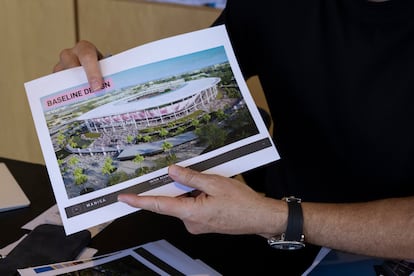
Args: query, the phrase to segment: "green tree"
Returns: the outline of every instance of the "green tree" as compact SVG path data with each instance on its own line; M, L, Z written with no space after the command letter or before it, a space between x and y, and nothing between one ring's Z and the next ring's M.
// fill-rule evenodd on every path
M77 185L81 185L85 183L88 179L87 175L84 174L84 170L82 168L78 167L73 171L73 173L76 186Z
M73 167L74 166L79 162L79 160L76 156L72 156L68 161L68 164Z
M57 159L58 165L59 167L61 172L65 172L66 170L64 166L64 160L63 160L59 158Z
M114 173L115 167L113 165L113 161L111 157L107 157L105 160L105 161L102 168L102 174L106 175L110 175L113 171Z
M228 117L222 109L218 110L215 113L215 115L219 121L223 121L224 120Z
M177 158L175 154L172 154L171 150L173 147L173 146L170 142L164 141L162 145L162 149L169 154L166 156L165 161L167 166L177 162Z
M208 123L211 119L211 115L207 113L205 113L202 117L202 119L201 119L204 123Z
M77 148L78 145L77 144L73 139L74 138L70 138L69 141L69 143L70 147L75 148Z
M148 135L145 135L143 138L144 142L148 143L149 142L152 140L152 136Z
M169 154L170 157L171 155L171 150L173 146L170 142L164 141L162 145L162 149Z
M191 123L192 125L196 130L199 126L200 124L200 121L197 119L194 119L194 121L193 119Z
M163 128L161 128L159 132L159 134L161 138L165 138L169 133L169 131L167 129Z
M177 128L175 132L175 136L176 135L183 133L185 130L185 128L181 126Z
M211 123L203 126L195 130L195 133L198 137L200 142L206 144L207 144L210 149L211 150L219 147L224 145L225 142L227 137L227 133L226 130L220 128L215 124L211 124Z
M122 171L117 171L119 172L116 172L111 175L110 176L108 180L107 186L111 186L119 183L122 182L129 180L131 178L126 172Z
M139 167L136 171L136 172L138 175L142 175L146 172L145 171L142 167L142 163L145 159L145 157L139 154L137 154L132 161L135 163L136 163L140 166Z
M134 157L133 162L139 164L140 166L140 168L142 163L145 159L145 157L139 154L138 154Z
M127 135L126 139L127 143L131 144L133 142L134 136L130 135Z
M57 136L57 142L60 147L63 147L64 146L66 142L66 138L62 131L59 131L59 134Z

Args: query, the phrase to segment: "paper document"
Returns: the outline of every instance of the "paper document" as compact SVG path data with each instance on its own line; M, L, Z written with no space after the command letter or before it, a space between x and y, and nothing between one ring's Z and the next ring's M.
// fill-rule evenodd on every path
M7 211L19 208L26 207L30 205L30 201L7 167L5 163L0 163L0 212Z
M35 275L39 276L62 275L202 275L217 276L222 275L199 259L193 259L181 251L165 240L160 240L148 243L143 245L101 256L95 258L55 264L49 264L36 267L21 269L18 270L19 274L23 276Z
M101 91L91 91L83 68L79 67L59 72L25 83L25 87L40 143L65 231L70 234L120 217L138 210L116 200L119 193L127 193L178 196L191 190L187 187L173 182L168 176L168 166L175 163L203 172L232 176L279 159L278 153L243 78L224 26L218 26L157 41L134 48L100 61L104 84Z
M38 226L42 224L46 224L63 225L63 223L57 206L56 204L46 210L38 216L24 225L23 224L22 229L32 230L36 228ZM95 237L98 234L107 226L113 221L108 221L108 222L101 224L99 224L90 228L88 228L88 230L91 234L91 238Z

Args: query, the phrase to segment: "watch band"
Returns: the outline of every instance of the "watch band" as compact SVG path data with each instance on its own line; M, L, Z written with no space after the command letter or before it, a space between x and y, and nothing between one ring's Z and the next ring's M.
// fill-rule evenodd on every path
M299 198L292 197L291 197L284 198L288 205L288 217L287 228L285 234L285 240L290 241L301 241L302 237L303 225L303 214L301 206L301 199Z
M275 236L268 239L268 244L272 247L277 249L288 250L294 250L299 249L305 247L303 231L303 214L301 204L301 199L293 197L287 197L282 199L288 203L288 216L287 227L286 231L279 236Z

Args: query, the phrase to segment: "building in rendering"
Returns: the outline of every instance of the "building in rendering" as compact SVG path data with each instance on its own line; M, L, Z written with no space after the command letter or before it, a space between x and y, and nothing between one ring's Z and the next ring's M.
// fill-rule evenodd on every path
M205 108L210 102L216 98L217 92L217 85L220 81L220 78L212 77L194 80L175 82L170 86L166 83L162 84L162 90L159 86L149 88L148 91L142 91L137 95L127 97L95 108L77 118L78 121L83 121L91 132L100 132L111 129L113 130L121 128L132 127L137 129L141 129L161 124L184 117L197 110Z

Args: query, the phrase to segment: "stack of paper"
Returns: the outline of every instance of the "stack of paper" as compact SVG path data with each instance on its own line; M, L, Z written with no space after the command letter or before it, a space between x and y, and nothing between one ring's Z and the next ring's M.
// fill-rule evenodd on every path
M109 275L222 275L197 258L193 259L175 247L165 240L159 240L150 243L90 259L78 260L62 263L46 265L18 270L21 275L36 275L40 276L69 274L67 275L98 275L95 273Z

